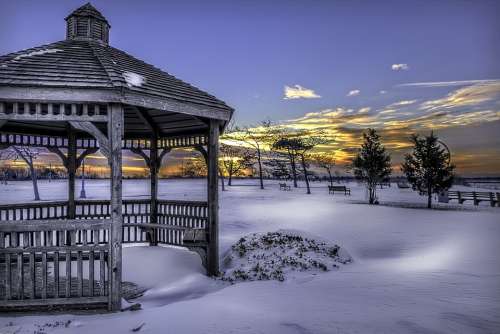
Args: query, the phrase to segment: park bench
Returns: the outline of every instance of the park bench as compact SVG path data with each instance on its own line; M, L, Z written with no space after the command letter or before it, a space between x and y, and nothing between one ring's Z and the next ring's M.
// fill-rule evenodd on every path
M397 182L397 187L401 189L406 189L410 188L409 184L405 182Z
M291 187L285 183L279 183L280 189L280 190L289 191L291 190Z
M350 190L350 188L348 188L345 186L328 186L329 192L329 194L335 194L336 190L338 192L344 192L344 195L351 195Z
M490 204L493 208L496 205L500 206L500 193L488 192L478 192L474 191L470 192L462 191L448 191L448 200L458 200L459 204L463 204L465 201L469 200L473 201L474 205L478 205L480 202L485 201L490 202Z

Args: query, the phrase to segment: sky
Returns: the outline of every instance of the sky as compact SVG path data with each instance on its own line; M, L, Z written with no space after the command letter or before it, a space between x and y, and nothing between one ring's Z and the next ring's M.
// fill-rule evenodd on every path
M336 140L328 149L337 156L340 162L347 162L359 145L362 131L368 127L377 128L397 164L409 149L410 133L429 133L432 129L451 147L453 160L461 174L500 175L500 20L500 1L489 0L391 1L359 1L353 0L331 1L127 1L97 0L91 2L111 23L110 44L162 69L220 98L236 109L235 122L242 126L254 126L267 119L298 129L323 129ZM10 1L0 0L0 55L65 39L65 16L86 2L69 0L35 1L18 0Z

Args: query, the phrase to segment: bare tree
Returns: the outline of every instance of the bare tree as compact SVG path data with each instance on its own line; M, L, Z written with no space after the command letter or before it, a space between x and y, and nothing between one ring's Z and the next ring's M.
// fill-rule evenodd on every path
M12 146L4 150L0 156L0 160L21 160L25 162L28 167L33 185L34 194L34 198L37 202L40 199L37 180L37 173L34 164L35 161L38 157L42 150L36 148L16 146Z
M242 128L235 127L233 132L226 133L223 138L239 142L246 144L255 150L255 155L257 162L258 172L260 184L260 188L264 190L263 171L263 156L272 144L273 134L273 126L270 120L263 121L257 126Z
M187 161L182 164L181 169L182 176L193 177L199 177L207 175L207 169L206 164L203 158L199 156L195 156L197 157L190 157Z
M279 179L287 179L287 180L291 178L291 172L287 157L277 153L273 153L264 163L273 177Z
M291 175L293 179L293 183L295 188L299 187L298 186L297 181L297 171L298 149L297 142L295 139L291 138L289 133L282 132L275 134L275 139L273 143L272 148L275 152L275 154L280 155L286 155L289 161L291 168Z
M294 178L294 187L296 187L296 179L297 169L295 165L298 159L300 162L303 171L307 189L307 194L311 194L307 168L309 166L306 162L308 154L316 147L319 145L328 143L329 141L324 135L323 133L319 132L314 133L303 131L298 131L300 132L289 133L274 142L273 147L279 150L283 150L288 153L292 167L292 170Z
M251 150L241 147L234 146L225 144L220 144L220 149L222 166L228 177L228 185L231 186L233 176L236 176L253 165L255 156Z
M333 186L333 180L332 171L336 164L334 156L332 153L321 153L323 154L318 154L313 156L313 159L319 167L324 169L327 171L329 178L330 185Z

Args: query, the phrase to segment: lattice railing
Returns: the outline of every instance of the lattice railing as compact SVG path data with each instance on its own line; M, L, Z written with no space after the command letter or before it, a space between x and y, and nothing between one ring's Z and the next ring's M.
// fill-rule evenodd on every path
M11 146L11 145L22 146L59 148L68 149L68 139L64 137L42 135L27 135L18 133L2 132L0 128L0 145L4 145ZM166 138L160 138L158 142L158 149L189 147L194 147L200 145L206 145L207 139L204 135L194 135L192 136ZM142 149L147 150L151 148L151 143L149 139L126 139L122 141L122 149ZM78 138L76 143L77 149L98 148L99 144L97 140L93 138Z
M109 259L111 252L111 245L103 235L109 235L111 226L111 220L80 220L52 219L42 221L24 220L4 221L0 222L0 309L9 310L18 307L22 308L38 306L51 307L83 304L87 307L93 304L104 306L109 303ZM81 237L79 242L77 237L78 233Z
M207 229L208 210L206 202L190 201L158 200L157 205L157 224L151 224L151 209L150 200L146 199L142 200L124 200L122 208L123 222L123 243L133 243L154 241L158 243L182 246L185 231L192 229ZM54 202L43 202L20 204L0 205L0 221L23 220L68 219L68 201L56 201ZM110 219L110 200L79 200L74 202L76 207L75 219L79 220L98 219ZM80 233L76 233L76 243L83 243L84 236ZM103 240L107 240L108 236L104 231ZM151 234L152 240L147 236Z

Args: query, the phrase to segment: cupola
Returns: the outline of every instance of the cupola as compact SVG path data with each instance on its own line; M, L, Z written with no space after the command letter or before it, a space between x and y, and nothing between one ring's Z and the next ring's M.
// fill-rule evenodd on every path
M110 25L104 16L88 2L74 11L65 19L67 23L67 31L66 38L69 40L91 40L106 44L107 45L109 41L109 33Z

